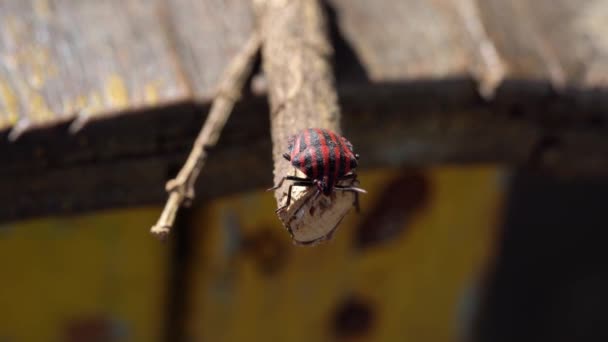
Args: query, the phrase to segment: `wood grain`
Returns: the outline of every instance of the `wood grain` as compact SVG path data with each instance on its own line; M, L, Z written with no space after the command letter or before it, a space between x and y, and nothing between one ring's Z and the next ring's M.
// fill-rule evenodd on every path
M476 3L472 0L440 0L428 1L406 0L399 1L389 0L382 0L371 2L364 0L331 0L330 2L335 8L340 29L359 57L372 82L394 82L449 79L455 77L474 77L479 80L481 91L490 96L502 78L503 70L502 63L480 20Z
M0 2L0 124L0 130L13 126L12 139L16 138L24 131L33 127L73 119L77 112L84 116L94 116L152 106L184 99L188 96L187 88L177 69L158 15L160 1L127 0L91 1L65 0L38 0L16 1L5 0Z
M572 87L603 87L607 86L608 64L607 59L608 49L608 2L600 0L569 1L565 0L547 0L533 1L519 0L511 1L491 0L489 1L478 1L483 22L507 65L510 78L548 81L557 88Z
M179 61L181 70L187 79L195 100L207 102L213 98L222 71L230 60L239 52L253 31L253 25L254 17L250 1L238 0L167 0L163 17L171 44Z

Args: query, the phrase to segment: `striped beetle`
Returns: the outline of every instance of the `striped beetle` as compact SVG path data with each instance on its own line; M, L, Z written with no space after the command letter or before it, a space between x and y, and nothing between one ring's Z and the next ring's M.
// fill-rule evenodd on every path
M362 189L351 185L357 181L355 170L358 164L359 155L353 152L353 145L345 138L329 130L317 128L308 128L289 138L288 143L288 152L282 155L291 165L305 174L306 178L294 176L284 176L278 184L268 191L280 188L285 180L293 181L288 190L287 200L285 205L276 210L277 212L289 207L291 200L291 191L293 186L316 187L316 191L313 200L321 194L328 196L335 190L355 192L355 208L359 210L358 193L367 193ZM350 186L338 185L341 180L353 180Z

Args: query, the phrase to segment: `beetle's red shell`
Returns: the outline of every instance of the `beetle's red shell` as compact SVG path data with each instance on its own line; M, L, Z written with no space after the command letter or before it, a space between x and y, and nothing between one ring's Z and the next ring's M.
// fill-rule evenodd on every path
M357 167L357 160L354 153L352 144L345 138L330 130L315 128L309 128L290 138L288 147L291 164L305 174L308 178L324 181L328 187L333 187L339 178L349 173Z

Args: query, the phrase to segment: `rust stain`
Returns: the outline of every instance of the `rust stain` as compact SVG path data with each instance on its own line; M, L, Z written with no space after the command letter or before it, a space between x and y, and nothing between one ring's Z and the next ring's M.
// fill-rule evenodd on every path
M105 91L106 99L109 105L113 107L123 107L127 105L129 97L128 92L124 79L117 74L109 75L107 82L105 84Z
M410 226L410 222L413 216L420 210L427 206L430 197L431 187L429 178L421 170L404 170L397 178L390 181L380 195L375 205L356 230L356 247L363 248L374 246L391 240L398 237Z
M287 262L289 249L270 227L266 228L256 229L256 232L247 236L243 242L242 250L248 256L252 257L253 260L256 260L258 270L263 274L268 276L273 275L282 269Z
M373 331L374 319L374 311L372 305L358 296L352 295L342 301L338 306L333 316L333 332L336 337L340 339L350 339L356 337L368 336L372 329Z

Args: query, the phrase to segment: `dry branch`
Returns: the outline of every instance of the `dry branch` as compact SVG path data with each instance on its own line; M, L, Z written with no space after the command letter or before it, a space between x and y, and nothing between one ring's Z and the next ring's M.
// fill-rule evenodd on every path
M340 132L340 111L338 106L333 74L330 62L333 52L328 37L325 17L319 2L315 0L255 0L254 4L264 38L262 51L263 69L267 78L269 98L271 110L271 127L273 147L274 173L275 184L286 175L296 175L295 170L281 155L286 152L288 137L303 129L312 127L325 128ZM313 244L324 240L331 235L339 223L353 205L354 195L350 193L335 193L329 198L320 195L314 202L310 200L314 190L294 186L291 205L279 214L280 219L298 244ZM275 193L278 207L282 207L286 200L289 182L285 182Z
M156 225L151 228L151 233L162 238L168 234L174 223L177 212L182 205L188 205L195 197L194 186L207 156L207 149L215 145L226 122L236 102L240 98L242 88L249 75L258 50L260 45L260 38L257 33L253 33L240 52L236 55L222 75L216 96L213 102L208 116L183 167L175 178L167 182L166 187L169 196L164 209Z

